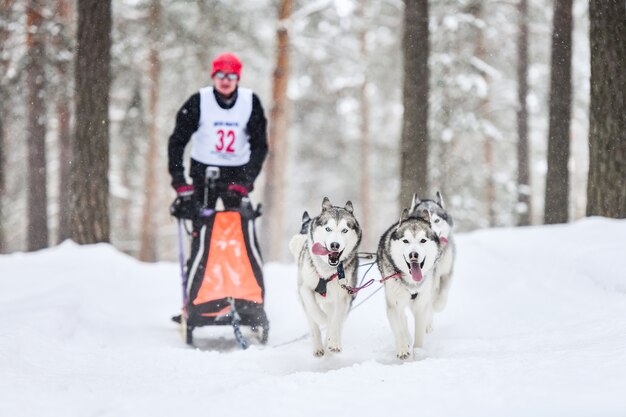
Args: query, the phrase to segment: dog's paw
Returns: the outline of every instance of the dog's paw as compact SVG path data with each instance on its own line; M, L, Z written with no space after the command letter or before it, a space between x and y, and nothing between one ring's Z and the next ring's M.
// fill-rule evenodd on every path
M327 350L334 353L338 353L342 351L341 343L338 337L331 337L333 336L326 338L326 346Z
M319 349L314 350L313 355L314 353L314 357L320 358L324 356L325 354L325 350L323 348L319 348Z
M335 353L340 353L342 350L343 349L339 346L330 346L329 345L328 350Z
M396 355L398 359L402 360L406 360L412 357L410 350L399 350Z

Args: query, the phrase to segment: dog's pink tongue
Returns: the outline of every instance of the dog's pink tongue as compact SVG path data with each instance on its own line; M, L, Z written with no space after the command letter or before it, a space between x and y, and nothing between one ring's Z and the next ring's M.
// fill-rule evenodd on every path
M313 244L312 248L312 252L317 255L324 256L329 254L333 252L327 249L326 249L323 245L318 242L317 242Z
M441 244L445 246L446 245L448 244L448 239L442 236L438 239L440 239Z
M418 262L412 262L410 265L410 270L411 276L414 281L420 282L423 278L422 272L420 266Z

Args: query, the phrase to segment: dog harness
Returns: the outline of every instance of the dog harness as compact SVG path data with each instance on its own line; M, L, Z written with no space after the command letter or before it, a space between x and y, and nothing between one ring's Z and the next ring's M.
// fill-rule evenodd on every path
M315 289L315 292L319 293L322 297L326 297L327 289L327 284L336 278L343 279L345 278L345 272L341 261L337 267L337 272L327 279L320 277L317 285Z
M383 283L387 280L394 278L400 277L403 274L400 272L395 272L395 273L383 278L378 282ZM418 292L414 293L412 293L407 289L411 297L411 300L413 300L417 297L419 293Z
M315 289L315 292L319 293L322 297L326 297L327 291L327 283L331 281L339 275L336 273L327 279L325 279L321 277L320 278L317 285Z
M354 295L355 294L359 291L373 284L374 280L375 279L371 279L361 286L353 287L348 286L344 284L340 286L347 291L350 295Z
M383 278L380 280L379 281L380 283L384 283L385 281L389 279L398 277L402 275L402 273L401 272L397 272L393 274Z
M338 277L340 280L345 278L345 273L343 263L339 263L336 273L332 275L327 279L320 277L317 285L315 291L323 297L326 297L327 289L327 284L333 280ZM359 291L371 285L374 281L374 279L370 279L370 280L361 286L353 287L343 284L341 284L341 288L345 289L350 295L354 295Z

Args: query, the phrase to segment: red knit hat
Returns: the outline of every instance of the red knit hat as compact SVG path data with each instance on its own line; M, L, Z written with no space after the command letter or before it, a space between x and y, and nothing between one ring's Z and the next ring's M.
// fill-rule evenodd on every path
M214 73L221 71L225 73L235 73L239 78L241 75L242 63L234 54L228 53L224 53L216 57L212 64L212 69L211 78L216 74Z

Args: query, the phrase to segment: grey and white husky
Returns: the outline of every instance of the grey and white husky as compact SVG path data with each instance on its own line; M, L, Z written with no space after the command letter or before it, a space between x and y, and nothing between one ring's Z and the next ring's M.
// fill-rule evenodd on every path
M384 284L388 319L395 337L397 358L406 359L412 357L413 349L423 347L425 335L432 320L434 296L434 272L441 253L440 240L431 225L431 219L428 210L415 210L409 217L408 210L404 208L399 222L391 226L381 237L377 253L378 265ZM411 341L405 310L408 308L414 317L414 337Z
M298 291L309 324L313 345L314 356L321 357L327 351L338 352L342 350L342 331L353 297L345 288L356 286L358 265L357 250L360 243L362 234L359 224L353 213L353 205L349 200L344 207L333 206L328 198L324 198L320 215L311 219L306 211L303 216L301 233L297 234L291 239L289 247L298 266ZM324 344L322 341L321 326L327 326Z
M442 311L446 306L453 275L454 265L456 254L456 248L452 231L454 225L452 217L445 209L443 197L440 192L436 192L436 201L426 199L421 201L416 194L414 194L410 210L408 215L414 215L418 212L425 209L430 213L432 226L433 229L441 241L442 249L442 254L440 259L436 266L435 277L435 291L434 310L438 312Z

